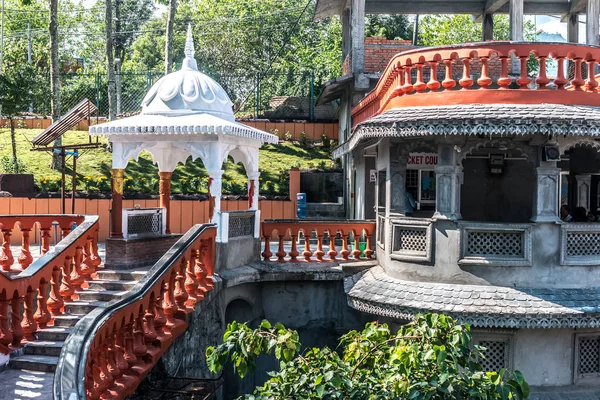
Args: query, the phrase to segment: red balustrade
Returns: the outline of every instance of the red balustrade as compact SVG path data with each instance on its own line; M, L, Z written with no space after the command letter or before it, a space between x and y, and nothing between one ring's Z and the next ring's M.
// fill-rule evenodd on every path
M133 289L132 298L123 300L124 306L116 305L106 318L89 315L84 317L101 321L97 329L90 324L76 327L82 330L82 336L90 335L85 340L80 337L80 341L91 341L85 364L84 383L87 400L106 399L122 399L133 393L165 351L187 328L186 314L191 313L197 303L205 299L207 293L214 288L213 280L216 230L215 226L201 227L201 233L184 247L177 256L167 261L162 260L147 275L149 280L140 282L143 288L137 292ZM77 363L70 365L61 365L68 360L62 360L56 374L69 376L68 380L72 383L72 374L64 372L70 367L77 368ZM69 397L62 391L62 398Z
M600 59L600 48L570 43L538 43L486 42L405 51L392 58L375 89L351 110L353 127L391 108L461 104L536 104L547 103L597 106L600 101L598 84L594 70ZM554 80L547 76L546 61L551 58L557 61L558 72ZM571 64L573 69L572 76L566 78L564 73L565 61ZM480 71L480 76L476 81L470 77L473 71ZM414 69L416 72L416 82L412 83ZM425 75L429 75L429 80L425 84ZM513 71L509 76L509 65Z
M277 239L278 249L275 255L278 262L297 262L301 261L314 262L360 260L363 256L368 259L372 258L374 252L371 247L371 243L375 230L375 221L357 221L289 220L265 220L262 224L262 233L265 244L262 254L264 261L270 261L273 256L271 249L271 242ZM298 239L302 233L304 244L302 254L298 248ZM326 242L329 246L329 250L326 254L323 249L326 232L328 237ZM311 236L316 235L316 248L311 249ZM365 237L365 247L364 251L360 249L361 236ZM339 253L335 241L338 236L341 242L341 247ZM290 249L286 251L286 245Z
M101 262L98 252L97 242L99 226L97 216L65 215L0 215L0 228L3 240L0 262L4 273L0 273L0 352L7 354L13 350L22 346L23 342L34 340L37 331L53 324L53 317L62 313L64 302L72 299L76 289L80 289L84 281L77 273L78 269L77 263L79 252L88 253L86 281L90 279ZM10 247L10 239L14 229L19 229L22 236L21 252L15 259L23 270L17 274L8 274L15 260ZM31 233L36 225L42 233L42 256L34 261L30 251ZM64 236L54 250L50 251L49 233L53 222L57 222ZM70 231L74 223L79 227L74 231ZM72 283L77 281L77 287Z

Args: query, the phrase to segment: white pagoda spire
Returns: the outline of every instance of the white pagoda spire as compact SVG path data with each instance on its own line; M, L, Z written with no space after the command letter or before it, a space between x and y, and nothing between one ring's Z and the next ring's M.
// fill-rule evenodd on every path
M187 35L184 50L185 57L182 63L182 69L198 70L197 63L194 57L195 52L193 40L191 22L188 26Z

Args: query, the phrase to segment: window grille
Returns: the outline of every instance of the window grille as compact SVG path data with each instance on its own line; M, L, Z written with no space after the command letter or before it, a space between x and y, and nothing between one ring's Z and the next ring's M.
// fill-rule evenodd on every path
M469 231L467 238L467 248L466 255L471 256L498 256L502 257L509 256L524 257L523 242L523 234L519 232L495 232L473 231Z
M600 373L600 344L598 335L593 337L583 337L579 339L578 358L577 369L580 376L588 374L596 374Z
M229 214L229 238L241 237L248 236L254 236L255 222L255 214L254 210L249 212L239 212L241 213L231 212Z
M407 170L406 173L406 187L409 188L418 188L418 170Z
M159 236L165 234L165 222L166 216L163 208L151 208L149 209L123 209L123 231L125 238L130 238L150 236Z
M567 248L566 250L567 256L600 256L600 232L567 232Z
M420 253L425 254L427 250L427 228L423 229L400 226L394 226L394 239L393 252L403 252Z
M483 371L488 372L498 372L503 368L508 368L507 362L508 360L508 344L506 340L482 340L478 344L486 349L482 351L483 358L480 361Z

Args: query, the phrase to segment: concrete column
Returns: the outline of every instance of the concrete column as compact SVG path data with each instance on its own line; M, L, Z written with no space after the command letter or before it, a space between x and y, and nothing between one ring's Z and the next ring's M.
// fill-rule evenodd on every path
M524 12L523 4L523 0L509 0L509 11L510 33L510 37L512 41L524 41L524 20L523 16Z
M586 19L586 43L590 45L599 45L600 23L600 0L587 0Z
M483 20L482 24L483 26L482 31L483 41L489 41L493 40L493 14L489 13L487 13L483 15Z
M210 222L214 223L218 223L219 221L220 206L222 190L222 176L224 172L223 170L216 170L214 171L207 171L209 176L208 192L209 200L209 218Z
M122 225L122 203L124 184L124 169L118 168L113 168L111 171L111 186L112 190L111 213L111 227L110 238L123 238Z
M555 167L555 163L546 163L546 165L536 168L536 185L534 189L534 197L532 217L532 222L555 222L559 221L559 212L558 208L560 173L560 169Z
M364 41L365 31L365 0L352 0L351 9L351 19L352 63L352 72L354 76L355 87L364 89L368 88L369 84L368 78L364 77L365 65L365 45Z
M579 19L577 14L569 14L567 18L567 42L572 43L579 43Z
M591 184L591 175L587 174L583 175L576 175L577 191L577 207L583 207L586 209L586 213L590 208Z
M438 146L438 163L435 170L436 174L436 211L433 218L440 219L444 219L457 220L462 218L460 211L460 197L461 187L463 180L463 167L458 165L458 157L452 145L443 144Z
M259 178L260 174L258 171L254 171L247 174L248 178L248 210L258 210L259 188Z
M401 157L399 151L392 151L390 155L390 163L389 167L390 173L390 209L392 213L404 214L405 209L406 176L407 160L405 157Z
M171 182L172 172L158 171L159 179L159 206L165 209L166 216L165 233L167 234L171 234L170 227L170 204L171 186Z
M351 15L350 9L345 9L342 13L341 19L342 27L342 63L350 53L352 44L351 39L351 35L350 28L351 30L351 25L350 21Z

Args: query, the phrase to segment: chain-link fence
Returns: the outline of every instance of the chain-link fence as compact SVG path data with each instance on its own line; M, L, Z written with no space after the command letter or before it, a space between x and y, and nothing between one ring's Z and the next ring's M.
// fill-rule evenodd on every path
M313 73L292 74L244 75L214 74L210 76L221 84L232 100L237 118L259 118L289 120L297 120L334 119L333 112L329 113L322 105L315 114L316 91ZM61 75L60 79L61 113L65 113L86 97L95 103L99 111L99 116L104 117L109 115L108 94L108 82L107 75L102 73L70 73ZM126 115L141 111L141 102L151 86L161 78L162 74L153 72L139 73L125 72L116 77L117 105L117 115ZM31 110L25 110L41 115L50 115L50 85L48 77L42 83L49 93L41 103L33 105Z

